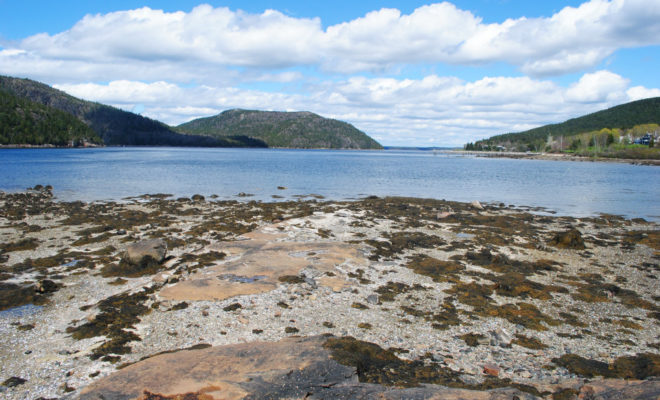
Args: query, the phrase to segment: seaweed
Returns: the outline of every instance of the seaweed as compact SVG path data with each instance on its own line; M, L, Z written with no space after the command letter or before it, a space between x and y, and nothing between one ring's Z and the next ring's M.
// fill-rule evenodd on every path
M486 339L486 336L485 336L481 334L470 333L462 335L461 334L460 338L465 341L466 344L471 347L475 347L477 346Z
M332 358L340 364L355 368L360 382L400 387L415 387L425 384L436 384L456 388L461 388L477 390L486 390L504 387L515 387L519 389L537 395L541 394L530 386L513 384L510 380L490 377L479 384L468 384L462 381L460 373L425 360L405 360L398 357L393 349L386 350L373 343L358 340L352 337L329 337L323 346L330 352Z
M283 275L278 277L278 281L279 281L283 283L296 284L300 284L305 282L305 279L297 275Z
M47 303L48 301L47 297L40 293L39 293L35 285L19 285L17 284L0 282L0 311L27 304L42 305Z
M584 250L585 248L584 240L580 231L574 228L570 229L570 230L556 234L548 243L553 246L562 249L567 249Z
M516 338L510 343L524 347L535 350L540 350L545 349L549 347L539 340L538 339L519 334L516 334L515 336Z
M402 231L400 232L393 232L386 235L388 241L366 240L366 243L375 248L374 252L369 258L373 261L377 261L381 259L392 259L396 258L405 250L409 250L417 248L432 248L441 246L447 243L441 238L433 235L429 235L421 232L414 232Z
M618 358L611 364L595 360L585 358L575 354L565 354L559 358L555 358L551 361L556 364L565 368L572 373L586 377L602 376L606 378L633 379L640 380L655 376L660 376L660 355L652 353L643 353L632 356L623 356Z
M133 329L135 324L140 323L140 316L145 315L151 312L151 308L143 304L149 300L149 295L155 292L158 286L153 286L133 294L123 293L109 297L99 302L97 306L100 312L90 321L76 327L70 327L66 330L73 338L78 340L101 336L105 336L108 340L93 350L90 359L97 359L103 357L108 361L119 360L110 354L125 354L131 352L128 342L141 340L139 336L126 329Z
M233 303L229 305L224 307L223 310L227 312L229 312L237 310L242 308L242 305L239 303Z
M0 247L0 253L5 253L19 251L23 251L32 250L36 249L39 245L40 241L35 238L23 238L16 242L12 242L4 244Z
M418 274L431 277L436 282L460 282L460 274L465 271L465 267L461 264L455 261L443 261L424 255L417 255L412 258L405 266Z

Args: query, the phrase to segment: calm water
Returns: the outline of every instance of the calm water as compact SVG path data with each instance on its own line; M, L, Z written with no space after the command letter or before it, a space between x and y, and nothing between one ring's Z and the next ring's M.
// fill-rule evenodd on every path
M292 199L297 195L319 194L333 200L353 199L370 195L393 195L435 198L462 201L502 202L522 206L544 207L563 215L583 216L606 213L660 220L660 167L637 166L625 164L479 158L440 154L424 151L333 151L311 150L156 148L103 148L95 149L0 149L0 190L15 191L39 184L54 186L57 198L63 200L115 200L148 193L168 193L177 196L190 196L197 193L207 196L215 194L222 199L238 199L237 194L241 192L255 195L247 199L272 200L272 194ZM278 190L277 186L285 186L288 190Z

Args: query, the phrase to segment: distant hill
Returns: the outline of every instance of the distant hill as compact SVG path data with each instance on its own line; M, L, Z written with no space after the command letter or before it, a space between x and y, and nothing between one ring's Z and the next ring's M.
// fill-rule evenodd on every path
M205 136L184 135L176 132L171 128L163 123L109 106L76 98L49 86L32 80L0 76L0 92L11 95L25 107L26 102L35 103L46 107L40 109L42 113L57 115L52 111L44 110L58 110L74 117L86 125L107 145L144 145L238 147L266 147L263 142L243 136L216 138ZM25 116L25 121L14 122L26 126L30 124L29 114L19 113L19 121ZM62 137L58 136L40 144L62 144ZM16 118L16 114L8 111L3 108L0 112L10 114ZM45 124L48 119L39 116L38 120ZM75 139L74 134L66 140ZM7 103L14 101L8 98Z
M549 136L566 138L589 132L599 131L603 129L610 129L627 130L639 125L660 123L660 97L656 97L632 102L621 105L556 124L547 125L522 132L497 135L487 139L475 142L472 146L477 148L485 146L491 147L502 145L519 148L526 145L531 150L539 143L545 142Z
M79 146L89 144L102 144L101 138L90 128L71 114L16 96L0 89L0 145L43 145L50 144L58 146Z
M205 135L221 138L236 135L245 136L264 141L269 147L292 148L364 149L383 149L380 144L350 124L337 120L325 118L310 112L273 112L249 110L233 109L221 113L215 116L197 119L175 127L177 131L188 134Z

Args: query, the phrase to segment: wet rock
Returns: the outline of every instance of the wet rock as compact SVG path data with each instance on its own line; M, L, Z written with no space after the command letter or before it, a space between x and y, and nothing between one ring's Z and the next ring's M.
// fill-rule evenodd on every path
M205 197L204 196L199 194L196 194L192 196L192 200L196 202L201 202L205 201Z
M557 234L550 240L549 244L553 246L558 248L571 249L581 250L585 249L585 245L580 231L574 228L565 232L561 232Z
M151 259L158 263L162 263L165 257L167 250L167 245L165 241L161 239L152 239L138 242L127 246L124 255L124 259L131 264L136 265L144 264L146 259Z

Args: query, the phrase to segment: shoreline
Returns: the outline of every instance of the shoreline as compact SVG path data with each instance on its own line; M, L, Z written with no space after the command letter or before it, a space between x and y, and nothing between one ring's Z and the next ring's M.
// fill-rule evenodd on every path
M169 200L159 196L144 196L123 202L56 202L46 188L18 193L0 193L0 265L1 305L0 381L17 378L0 387L2 398L17 399L28 397L98 398L111 392L129 398L142 396L144 390L173 397L188 392L223 398L261 397L265 387L301 398L294 386L336 397L350 386L352 393L388 393L406 397L492 396L505 393L528 399L611 390L659 390L660 381L646 378L660 376L660 298L657 294L660 229L657 223L611 216L578 218L538 215L507 206L399 197L373 197L352 201L284 201L279 203L210 201L201 196ZM125 256L130 246L146 241L165 243L164 259L134 264ZM199 380L188 368L199 360L210 365L236 365L234 374ZM257 367L242 356L246 351L290 357L287 366L272 360ZM162 361L182 367L175 375L156 383L148 371L162 371ZM332 373L322 390L312 378L321 370ZM357 367L343 349L364 358ZM647 362L649 375L639 375L636 365ZM293 387L281 383L296 378ZM266 386L251 384L247 377Z
M568 161L591 162L629 163L627 164L641 165L660 166L660 160L650 159L624 159L620 158L592 157L578 156L569 154L557 153L538 153L516 152L500 152L478 151L450 150L442 150L443 153L454 155L466 155L480 157L502 158L521 159L543 160L552 161Z

